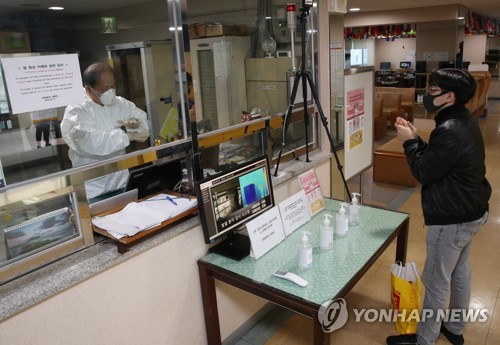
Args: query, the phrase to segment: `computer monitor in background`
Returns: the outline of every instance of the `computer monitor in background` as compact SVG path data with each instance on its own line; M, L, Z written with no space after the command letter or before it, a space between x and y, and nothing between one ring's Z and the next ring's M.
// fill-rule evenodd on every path
M148 165L143 165L137 168L131 169L128 181L126 187L126 191L138 189L138 198L141 199L153 194L168 190L173 191L175 186L182 178L182 159L180 158L162 164Z
M380 70L390 70L391 68L391 62L380 62Z
M455 62L453 61L439 61L439 69L446 68L455 68Z
M268 161L266 157L262 157L219 174L204 179L196 183L196 192L205 242L208 244L225 237L223 241L210 248L211 251L236 260L240 260L249 255L250 247L249 237L235 232L244 230L247 222L275 206Z
M403 69L410 69L411 67L411 61L401 61L400 64L400 68Z

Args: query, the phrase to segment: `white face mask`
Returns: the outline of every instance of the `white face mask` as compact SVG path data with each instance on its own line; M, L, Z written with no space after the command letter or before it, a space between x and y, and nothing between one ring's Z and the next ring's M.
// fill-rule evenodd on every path
M116 93L115 89L110 89L105 92L101 94L98 92L94 90L93 90L99 97L102 104L107 106L112 105L113 105L116 99Z

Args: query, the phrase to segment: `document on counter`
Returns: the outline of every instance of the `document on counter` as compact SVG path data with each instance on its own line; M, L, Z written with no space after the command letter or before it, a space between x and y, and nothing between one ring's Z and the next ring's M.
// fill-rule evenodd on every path
M188 210L196 206L197 206L197 199L181 196L179 196L162 193L154 196L141 202L140 204L145 204L149 208L163 212L168 212L173 217L183 213Z
M134 202L130 203L120 211L103 217L96 217L91 221L94 225L108 232L114 237L118 239L128 236L133 236L140 232L159 225L163 222L184 212L196 206L198 200L167 194L160 194L140 202Z
M141 203L133 202L130 203L120 211L103 217L97 217L92 220L93 224L111 233L116 237L115 234L133 236L139 232L161 224L164 221L171 217L171 214L165 211L160 211L146 206Z

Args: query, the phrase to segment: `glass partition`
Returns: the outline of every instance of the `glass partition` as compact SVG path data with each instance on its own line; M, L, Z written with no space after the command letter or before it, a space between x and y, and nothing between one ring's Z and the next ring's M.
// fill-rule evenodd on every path
M41 7L28 7L15 3L0 8L0 58L28 56L77 55L80 74L93 62L107 63L113 67L117 95L129 100L146 113L151 135L144 142L132 141L123 152L131 153L171 143L198 133L227 128L256 117L283 115L287 110L291 95L289 74L300 68L302 62L316 80L317 11L315 5L308 10L305 43L301 36L303 25L299 19L302 10L298 4L293 15L287 12L287 1L214 1L208 7L200 0L159 1L129 1L126 6L92 5L83 3L75 7L69 4L63 11L51 11ZM0 151L0 164L5 185L13 186L73 168L68 147L59 131L67 103L57 107L38 107L19 113L12 110L9 84L0 89L0 137L5 144ZM309 140L316 145L315 130ZM255 61L264 67L255 69ZM302 46L307 54L302 57Z
M126 5L102 6L98 4L67 4L64 10L55 12L41 7L28 7L13 3L0 8L0 62L1 66L0 99L0 139L3 144L0 153L0 166L4 184L9 187L73 168L68 146L61 133L61 125L67 105L75 105L69 101L53 106L48 102L41 104L37 101L36 94L25 102L29 107L20 111L15 106L16 86L5 79L5 67L2 61L6 58L33 58L33 78L56 79L57 71L35 69L42 65L36 57L62 56L61 63L66 63L66 58L77 54L78 64L74 71L74 79L80 86L73 91L80 94L83 103L94 91L85 90L78 79L88 66L96 62L108 63L112 68L115 81L116 94L134 103L137 108L145 112L149 129L149 136L140 140L129 136L130 144L117 154L131 153L174 142L189 136L184 119L181 92L186 92L187 87L185 78L178 78L175 69L175 48L171 40L167 2L155 1L144 3L140 1L130 1ZM91 155L104 162L112 155L102 147L101 153L98 146ZM62 81L54 87L52 97L61 96L56 87L62 85Z
M316 75L317 41L317 6L301 8L300 4L291 6L285 1L222 1L212 2L210 12L206 11L204 3L199 0L187 0L186 15L183 19L184 50L185 70L192 76L193 84L191 98L198 129L200 133L220 130L262 117L283 116L288 110L292 100L293 76L304 66L305 70L311 72L314 81ZM305 146L304 116L292 115L289 120L291 124L285 137L287 142L285 153ZM275 155L283 143L283 129L274 129L271 133L273 150L269 151L269 159ZM303 96L301 86L293 99L293 113L302 112ZM312 120L312 124L308 127L308 143L317 148L315 124ZM307 102L312 104L312 94L308 88ZM302 35L303 29L305 39L303 43Z

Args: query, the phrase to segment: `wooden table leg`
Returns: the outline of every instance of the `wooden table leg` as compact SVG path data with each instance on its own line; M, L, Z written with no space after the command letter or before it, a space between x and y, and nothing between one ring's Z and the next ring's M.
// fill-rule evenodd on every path
M120 242L115 243L117 244L117 248L119 253L122 254L123 254L129 251L130 250L128 246L129 245L124 244Z
M408 240L409 228L409 217L402 226L401 230L398 235L397 238L396 257L396 261L401 261L404 265L406 262L407 244Z
M205 322L207 337L207 345L221 345L221 339L219 319L217 304L215 284L215 280L210 276L209 271L206 267L198 263L200 281Z
M329 333L325 333L322 328L321 324L317 318L313 318L313 344L318 345L330 345L330 338L331 334Z

